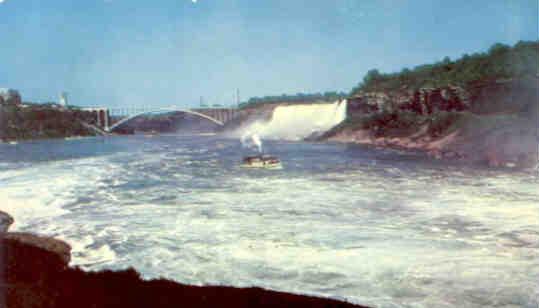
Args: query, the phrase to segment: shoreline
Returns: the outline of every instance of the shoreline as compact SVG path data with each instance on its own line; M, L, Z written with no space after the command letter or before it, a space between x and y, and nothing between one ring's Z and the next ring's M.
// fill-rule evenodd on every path
M537 152L529 154L526 158L520 158L515 155L503 157L494 151L490 152L483 151L472 153L460 147L459 141L454 141L460 137L458 132L453 132L440 138L427 139L417 140L410 136L402 137L374 137L370 131L366 130L360 130L326 138L317 142L347 143L373 147L381 149L392 149L410 152L416 152L421 153L432 159L444 161L450 161L472 166L485 167L493 169L506 170L531 171L535 170L539 168L539 161L532 161L533 157L538 157ZM475 146L474 141L465 146L471 147Z
M507 80L487 82L466 88L452 86L414 90L405 88L390 91L360 92L349 100L347 119L318 138L317 141L348 142L408 150L420 151L435 159L446 159L498 168L523 169L536 169L539 163L539 137L537 133L539 98L539 78L515 78Z
M333 299L268 290L257 287L240 288L224 286L193 286L162 278L148 280L142 279L141 274L133 268L115 271L108 270L96 271L85 271L77 267L68 266L71 256L71 246L63 241L46 236L42 236L31 233L8 232L9 227L15 220L8 214L0 210L0 239L2 243L0 253L0 278L6 282L0 285L0 306L13 308L48 307L83 307L172 307L288 307L345 308L352 307L363 308L367 307Z

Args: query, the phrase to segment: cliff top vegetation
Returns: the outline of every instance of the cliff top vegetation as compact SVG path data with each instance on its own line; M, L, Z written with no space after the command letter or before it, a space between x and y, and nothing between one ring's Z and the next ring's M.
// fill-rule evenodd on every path
M342 92L330 91L332 92L318 93L309 94L303 93L298 93L294 95L288 95L286 94L270 96L258 97L254 97L250 98L247 102L240 103L239 106L241 108L257 106L264 104L283 103L281 102L294 103L307 103L326 102L330 102L346 98L349 94Z
M537 41L520 41L513 46L497 43L491 46L487 52L474 53L470 55L466 54L454 61L447 57L437 63L421 65L412 69L404 68L400 72L390 73L382 73L375 69L370 70L359 84L351 92L351 97L361 92L384 91L394 91L404 87L414 89L429 87L440 87L450 85L457 85L464 86L473 82L505 79L519 77L539 75L539 40Z

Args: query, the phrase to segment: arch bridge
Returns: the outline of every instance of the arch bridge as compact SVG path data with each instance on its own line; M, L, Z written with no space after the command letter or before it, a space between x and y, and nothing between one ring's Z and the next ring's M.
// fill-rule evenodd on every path
M113 123L109 120L105 121L101 121L101 123L107 123L107 125L102 127L105 131L110 132L124 124L134 119L143 115L178 112L181 112L193 115L209 121L221 126L225 125L226 123L240 115L241 111L235 108L193 108L193 109L177 107L172 107L149 109L145 108L133 109L113 109L111 113L121 119L109 126L108 123ZM109 116L110 112L107 112L107 116Z

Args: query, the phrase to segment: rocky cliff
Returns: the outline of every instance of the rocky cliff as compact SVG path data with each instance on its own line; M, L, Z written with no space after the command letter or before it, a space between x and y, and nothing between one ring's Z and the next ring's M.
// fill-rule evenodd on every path
M352 117L369 113L409 111L419 115L428 115L443 111L469 111L475 114L482 115L505 113L518 113L522 111L534 111L525 109L537 106L539 78L524 78L522 79L514 79L494 81L485 81L472 83L465 87L455 86L449 86L438 88L424 88L412 90L404 86L400 90L389 92L362 92L348 99L348 116Z
M424 151L437 158L446 158L459 159L466 162L487 164L493 166L532 168L537 165L538 153L538 139L537 134L539 106L539 78L524 78L520 79L476 82L465 87L450 86L439 88L425 88L413 90L403 87L397 91L387 92L363 92L349 99L346 121L322 136L320 140L351 142Z
M443 88L424 88L416 90L411 90L404 88L398 91L392 92L369 92L361 93L348 99L348 116L351 117L370 113L387 112L393 112L407 110L423 115L431 114L440 111L462 111L470 108L470 102L469 97L465 91L459 87L448 86Z
M95 117L89 112L73 109L69 109L61 108L56 105L22 104L20 105L0 105L0 141L53 138L61 138L73 136L90 136L95 135L95 132L85 126L84 123L95 124Z

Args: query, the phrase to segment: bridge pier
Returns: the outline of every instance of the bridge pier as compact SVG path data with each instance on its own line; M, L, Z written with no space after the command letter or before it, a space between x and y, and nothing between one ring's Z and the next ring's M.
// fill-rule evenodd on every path
M85 108L81 109L84 111L88 111L94 113L96 117L95 120L96 126L105 131L108 131L110 126L110 113L108 108L100 107L96 107L94 108Z

